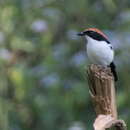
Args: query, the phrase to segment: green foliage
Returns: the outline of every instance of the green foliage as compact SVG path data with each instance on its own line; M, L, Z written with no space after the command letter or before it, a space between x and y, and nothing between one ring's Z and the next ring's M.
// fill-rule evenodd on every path
M130 105L129 99L130 95L129 79L130 75L130 62L129 58L130 42L129 34L130 26L130 4L129 0L120 1L118 0L60 0L0 0L0 65L1 69L0 74L0 129L3 130L76 130L92 130L92 123L95 117L95 115L89 95L85 72L85 68L88 63L85 51L85 46L84 41L77 36L77 32L89 27L96 27L106 32L116 51L116 58L115 60L119 76L119 81L117 84L117 91L118 89L117 97L119 112L119 116L127 122L129 130L130 124L130 113L129 109Z

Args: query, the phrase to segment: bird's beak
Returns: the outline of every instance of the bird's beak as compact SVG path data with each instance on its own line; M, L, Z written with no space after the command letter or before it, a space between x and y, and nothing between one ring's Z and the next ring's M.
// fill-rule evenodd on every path
M86 34L84 32L80 32L76 35L80 36L84 36Z

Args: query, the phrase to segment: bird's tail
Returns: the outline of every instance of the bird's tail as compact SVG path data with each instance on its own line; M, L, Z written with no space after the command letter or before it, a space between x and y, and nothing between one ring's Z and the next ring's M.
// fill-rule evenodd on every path
M116 67L114 63L115 62L111 62L110 66L111 70L112 74L113 72L114 80L117 81L118 79L118 77L116 71Z

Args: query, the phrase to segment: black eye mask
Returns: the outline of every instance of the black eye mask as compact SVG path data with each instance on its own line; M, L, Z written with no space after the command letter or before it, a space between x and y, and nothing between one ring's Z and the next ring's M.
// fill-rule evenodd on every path
M111 43L104 37L98 33L93 31L86 31L82 33L85 35L87 35L92 38L99 41L105 41L109 44Z

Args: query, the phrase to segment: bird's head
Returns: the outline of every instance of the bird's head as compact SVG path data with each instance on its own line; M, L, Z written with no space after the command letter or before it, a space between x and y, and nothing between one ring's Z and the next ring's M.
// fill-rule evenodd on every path
M103 32L96 28L90 28L86 29L83 31L79 33L78 32L78 36L85 36L87 39L89 37L95 40L100 41L104 41L109 42L107 37Z

